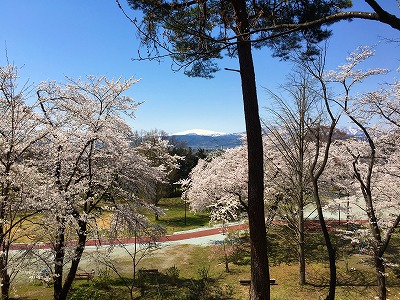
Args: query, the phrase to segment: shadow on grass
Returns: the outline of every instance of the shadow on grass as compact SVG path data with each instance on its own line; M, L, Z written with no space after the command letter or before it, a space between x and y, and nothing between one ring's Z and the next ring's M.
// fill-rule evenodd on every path
M361 286L359 287L365 286L369 287L370 286L377 286L376 281L372 275L359 270L350 270L352 271L340 272L337 273L337 286ZM319 274L315 274L309 279L311 279L307 284L314 287L325 287L329 286L329 278L328 274L323 273Z
M157 223L168 227L178 228L193 227L200 227L205 226L209 224L209 216L205 215L196 215L194 216L187 216L186 221L186 225L184 218L180 217L173 217L164 219L163 217L160 217Z
M375 294L375 290L377 286L375 278L371 272L365 272L365 270L355 270L343 271L338 271L337 276L337 282L336 287L338 291L340 288L340 294L345 297L349 299L353 299L357 295L371 295L372 298ZM306 286L312 287L314 289L322 291L329 289L329 274L325 272L312 272L315 273L311 276L309 276L309 280L307 281Z
M133 295L135 300L154 300L158 299L173 300L232 300L233 289L227 285L220 286L217 279L208 277L204 277L200 279L194 279L178 278L174 276L169 276L161 273L157 273L140 277L135 284ZM120 279L109 279L105 282L98 282L94 281L80 286L76 289L70 299L76 300L87 299L115 300L130 299L129 292L125 285L126 282L132 282L127 277L125 282ZM93 295L94 290L96 293L96 297L88 298L80 298L80 295Z
M141 295L135 299L139 300L146 299L172 299L177 300L181 299L194 300L231 300L233 291L231 287L226 285L223 286L219 285L218 280L208 277L197 279L176 278L162 274L158 274L158 275L145 278L141 284Z

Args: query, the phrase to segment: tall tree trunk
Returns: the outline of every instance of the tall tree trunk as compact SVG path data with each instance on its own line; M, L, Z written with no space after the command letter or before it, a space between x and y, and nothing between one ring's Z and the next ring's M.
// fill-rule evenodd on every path
M303 84L303 90L302 95L305 96L300 98L299 109L299 122L298 145L299 169L297 174L298 178L298 220L298 244L299 266L299 285L304 285L306 282L305 271L306 267L305 256L305 245L304 222L304 196L305 192L304 181L304 167L305 145L304 143L306 138L305 129L306 125L305 116L307 110L305 101L307 101L305 89L307 87Z
M304 218L303 203L299 208L298 228L299 232L299 238L298 242L299 242L298 246L299 258L299 285L304 285L306 282L305 267L306 269L305 252L305 244L304 223Z
M0 256L0 265L1 287L1 299L4 300L8 300L9 298L10 282L10 277L8 273L8 252L9 246L5 239L4 234L2 234L2 238L3 242L2 241L1 247L2 252ZM1 229L4 229L3 225L1 225Z
M53 291L54 299L57 300L63 299L61 298L63 279L63 270L65 251L65 217L57 217L57 222L59 225L57 230L58 230L56 237L56 242L54 248L55 253L54 266L54 282Z
M264 190L263 149L261 127L259 115L255 76L250 39L250 36L245 34L249 32L248 16L246 9L246 2L243 0L238 1L231 1L235 11L238 30L243 35L238 38L238 52L244 107L247 138L248 156L248 214L250 235L251 251L251 278L250 299L255 300L265 300L270 299L270 290L266 231L264 209Z
M72 260L70 269L60 292L58 296L55 300L66 300L69 292L71 288L76 275L81 258L84 250L87 237L87 221L78 221L79 226L78 239L78 245L76 246L74 256Z
M362 185L366 188L363 191L364 199L366 203L367 213L369 220L370 229L372 233L374 240L374 263L376 272L378 288L378 294L379 300L386 300L387 294L385 272L384 258L383 258L386 248L383 242L380 228L378 224L378 220L375 213L375 209L373 205L371 188L369 181L367 185ZM371 164L374 164L375 152L373 149L371 156L372 160ZM358 174L357 177L361 183L360 178ZM388 240L385 244L388 245ZM369 168L372 170L372 167Z
M323 214L320 196L319 195L319 190L318 186L317 181L313 179L313 194L315 202L317 206L317 210L320 224L324 238L328 253L329 261L330 278L329 287L329 292L325 300L335 300L336 281L337 277L336 266L336 250L333 246L330 237L326 224Z
M0 205L0 219L4 221L0 225L0 244L1 248L0 261L0 267L1 289L1 294L2 300L9 300L10 281L10 277L8 273L8 253L10 244L7 240L7 228L8 227L4 226L6 217L6 205L11 201L9 196L10 194L10 184L8 180L7 180L1 184L1 197L2 199ZM7 178L9 174L11 169L11 165L7 164L4 172Z
M387 294L386 284L385 269L384 263L383 256L376 253L374 253L374 260L377 278L378 288L378 294L379 300L386 300Z

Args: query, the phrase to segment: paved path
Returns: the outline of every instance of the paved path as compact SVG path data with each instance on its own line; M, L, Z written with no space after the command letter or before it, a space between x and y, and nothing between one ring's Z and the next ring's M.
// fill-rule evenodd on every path
M183 242L193 243L189 241L196 238L199 241L195 243L203 244L208 242L200 239L201 238L225 234L226 232L248 229L248 223L245 224L237 224L226 226L224 230L222 227L203 228L175 233L174 234L161 237L158 241L163 243L168 242ZM98 240L90 240L86 241L86 246L102 246L119 243L120 244L135 244L135 238L122 238L117 241L109 240L100 241ZM25 250L34 248L35 249L48 249L52 248L52 243L42 243L32 244L26 243L24 244L13 244L10 250ZM320 231L320 226L318 221L307 221L307 230L312 231ZM340 222L335 220L326 220L330 230L334 230L339 224L344 225L344 221ZM136 243L145 243L149 239L143 238L138 238ZM368 222L365 220L356 220L351 223L363 224ZM67 245L76 245L76 241L67 242ZM283 223L280 221L276 221L273 223L278 224ZM220 240L224 237L216 237L217 240Z
M179 232L161 237L158 241L161 242L173 242L182 241L199 238L211 236L224 234L227 232L247 229L249 224L236 224L227 226L223 229L222 227L216 227ZM35 249L48 249L52 248L52 243L40 243L36 244L22 243L20 244L13 244L10 250L25 250L34 248ZM103 246L111 244L112 242L116 243L116 241L108 240L103 241L95 240L86 240L86 246ZM135 244L135 238L124 238L118 240L117 243L124 244ZM142 238L138 238L137 241L139 243L143 243L149 240ZM69 245L76 245L76 241L72 241L67 243Z

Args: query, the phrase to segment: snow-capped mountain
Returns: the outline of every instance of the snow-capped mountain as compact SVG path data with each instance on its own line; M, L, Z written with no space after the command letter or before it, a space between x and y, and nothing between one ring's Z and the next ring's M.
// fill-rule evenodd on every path
M186 147L189 147L193 149L207 149L205 150L234 148L241 145L245 136L245 133L233 133L231 134L201 129L193 129L171 134L170 137L180 142L185 143ZM337 128L349 136L352 136L358 138L363 138L363 132L359 129L353 126L341 126Z
M188 130L171 134L173 136L180 135L178 136L187 135L194 135L211 136L215 136L226 135L226 133L221 132L217 132L208 130L200 129L190 129L192 130Z
M358 127L350 126L339 126L338 129L343 132L345 132L348 136L359 137L363 137L364 135L364 133Z
M187 147L194 149L198 149L200 148L208 150L217 149L222 149L233 148L241 145L244 133L237 133L229 134L225 133L201 129L193 129L171 134L171 137L180 142L184 142Z

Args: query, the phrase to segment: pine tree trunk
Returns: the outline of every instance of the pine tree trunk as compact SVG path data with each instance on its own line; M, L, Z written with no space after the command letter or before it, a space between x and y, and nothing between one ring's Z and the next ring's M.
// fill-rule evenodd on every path
M238 45L237 45L240 68L247 138L248 156L248 214L250 235L251 253L251 277L250 300L265 300L270 299L270 290L266 231L264 209L264 188L263 149L261 129L258 107L258 102L256 90L256 84L252 54L250 36L245 34L249 31L248 17L246 9L246 2L243 0L238 1L232 1L237 20L238 30L243 35L238 38Z

